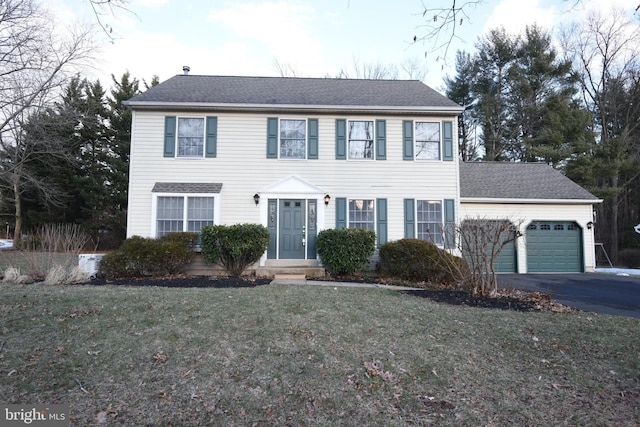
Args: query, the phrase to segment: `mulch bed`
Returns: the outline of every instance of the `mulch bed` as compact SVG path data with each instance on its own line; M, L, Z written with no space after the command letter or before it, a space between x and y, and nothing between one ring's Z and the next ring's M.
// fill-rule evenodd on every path
M178 288L248 288L270 284L273 279L265 278L257 278L253 279L233 277L218 277L194 276L192 277L179 277L155 278L107 280L103 278L92 279L89 284L94 285L115 285L138 286L149 286Z
M444 304L526 312L539 311L562 312L574 312L578 310L554 302L548 295L540 293L532 293L516 290L500 290L500 295L496 297L489 297L475 296L461 290L449 289L427 289L417 288L413 290L398 291L415 297L426 298L435 302ZM177 288L249 288L271 284L272 278L253 278L192 276L184 277L179 277L108 280L101 278L92 279L88 284L95 285L151 286ZM347 278L341 277L339 281L362 283L384 283L384 281L368 280L360 278Z

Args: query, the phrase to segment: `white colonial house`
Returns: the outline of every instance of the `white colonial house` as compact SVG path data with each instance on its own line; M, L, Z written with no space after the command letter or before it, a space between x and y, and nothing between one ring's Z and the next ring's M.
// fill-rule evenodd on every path
M322 229L358 226L376 231L378 244L407 237L430 239L443 248L455 249L455 242L443 236L464 218L487 217L522 220L524 237L505 256L501 266L511 264L511 271L590 271L595 264L591 206L599 200L548 166L535 164L465 164L458 161L457 142L457 117L464 109L419 81L207 76L183 74L174 77L125 102L133 112L127 236L158 237L170 231L199 231L204 224L260 223L270 229L271 241L257 268L318 266L315 239ZM555 248L578 261L550 265L543 258ZM562 231L573 232L571 247Z

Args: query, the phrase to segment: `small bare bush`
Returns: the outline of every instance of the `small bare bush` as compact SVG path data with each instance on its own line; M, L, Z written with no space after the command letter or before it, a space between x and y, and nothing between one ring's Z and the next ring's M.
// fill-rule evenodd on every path
M56 285L78 283L86 281L89 277L88 274L76 266L71 268L67 268L61 265L55 265L48 273L45 278L44 283L48 285Z
M10 267L5 270L4 275L3 282L12 283L16 283L21 274L19 269L11 267Z
M63 267L65 271L70 271L78 262L77 256L91 241L90 236L78 224L49 224L44 226L34 234L28 236L21 244L19 248L29 275L36 279L42 279L49 275L50 271L57 266Z
M522 221L513 221L508 219L466 218L457 228L458 246L464 258L467 262L470 270L467 282L468 288L472 293L487 296L496 296L498 287L495 266L498 257L506 246L512 243L522 235L518 230Z
M33 282L29 276L21 274L20 270L16 268L10 267L5 270L3 280L4 283L8 283L23 284Z

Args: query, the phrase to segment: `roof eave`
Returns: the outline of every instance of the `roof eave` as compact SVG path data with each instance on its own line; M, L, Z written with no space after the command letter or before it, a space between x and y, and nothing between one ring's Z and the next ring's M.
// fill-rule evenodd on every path
M221 110L219 111L248 111L255 112L278 111L300 111L319 112L336 111L365 112L369 113L373 112L414 113L433 113L457 115L464 111L464 107L453 106L449 107L437 106L378 106L356 105L321 105L299 104L246 104L212 103L184 102L185 103L167 102L141 101L126 101L122 103L131 109L146 110L170 110L205 111Z
M556 205L560 204L567 205L592 204L598 204L603 202L603 199L553 199L509 198L489 198L467 197L461 197L460 199L461 203L476 203L499 204L543 204Z

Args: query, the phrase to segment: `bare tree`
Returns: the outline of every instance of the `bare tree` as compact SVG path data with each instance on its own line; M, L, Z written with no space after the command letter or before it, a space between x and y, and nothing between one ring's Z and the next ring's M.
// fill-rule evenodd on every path
M334 78L349 79L358 79L381 80L394 80L398 79L398 70L396 66L392 65L387 65L380 62L370 63L365 63L354 57L352 66L350 68L346 67L340 70Z
M429 43L430 47L425 53L425 57L430 53L437 54L436 61L443 60L443 67L449 55L449 49L453 41L460 38L457 34L458 28L471 22L474 10L481 5L492 2L487 0L440 0L438 1L428 2L422 1L422 14L426 22L424 25L419 27L420 31L413 38L413 43L422 42ZM582 0L560 0L565 6L564 10L568 12L577 8L582 2ZM635 9L635 14L640 13L640 3Z
M65 31L64 26L54 23L52 17L34 0L0 0L0 184L8 197L15 202L15 238L20 240L22 223L21 200L25 185L35 186L43 197L50 197L56 193L26 167L35 156L45 157L58 151L58 147L45 141L35 143L25 135L25 124L50 106L69 76L76 72L79 66L90 60L94 46L92 42L90 29L84 28Z
M302 77L302 73L296 70L291 64L287 63L280 62L277 58L274 57L273 62L274 67L278 72L281 77Z
M640 72L640 28L629 20L621 10L614 10L608 17L593 12L586 21L565 31L562 38L565 52L571 55L582 90L584 101L593 118L592 126L598 136L587 153L567 166L567 173L605 200L599 208L599 223L596 231L598 239L609 247L611 256L615 262L621 241L619 237L621 226L619 210L625 188L633 183L639 174L636 166L640 160L640 149L636 137L640 132L640 106L637 101L638 97ZM629 169L636 172L630 174Z
M511 245L514 241L523 235L518 231L524 220L515 221L508 219L492 219L481 217L475 218L466 218L451 231L455 233L457 248L467 263L466 267L456 263L446 262L446 267L450 268L455 277L461 277L465 288L474 295L493 296L497 295L498 286L495 268L499 256L507 245Z

